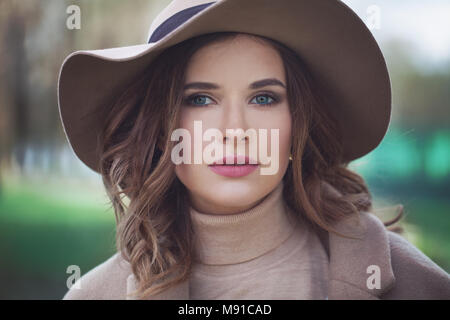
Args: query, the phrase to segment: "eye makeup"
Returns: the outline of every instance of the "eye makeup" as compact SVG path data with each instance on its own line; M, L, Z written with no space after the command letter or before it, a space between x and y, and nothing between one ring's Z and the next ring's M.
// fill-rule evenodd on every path
M281 102L282 98L280 95L273 92L269 92L265 91L266 92L260 92L254 96L253 97L251 101L252 101L256 98L261 97L267 97L269 98L271 102L258 104L259 103L253 103L249 102L252 104L257 104L264 107L265 106L271 106ZM200 98L214 100L206 94L198 93L194 93L183 98L183 105L197 107L205 107L210 105L212 103L206 104L199 104L193 103L194 98L195 99Z

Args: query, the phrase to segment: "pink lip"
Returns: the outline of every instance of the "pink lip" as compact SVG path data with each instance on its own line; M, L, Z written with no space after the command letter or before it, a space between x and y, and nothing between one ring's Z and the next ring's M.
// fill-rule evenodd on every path
M237 165L244 164L251 164L253 165L258 164L254 159L247 157L249 156L237 155L232 155L230 156L225 156L221 159L216 161L214 161L212 165L217 165L230 164L228 165L237 164Z
M220 175L228 177L240 177L245 176L249 174L258 168L258 163L252 159L247 156L238 156L237 155L233 156L223 157L222 161L217 161L208 167L214 172ZM255 164L249 164L253 162ZM239 164L239 162L242 163L244 164Z

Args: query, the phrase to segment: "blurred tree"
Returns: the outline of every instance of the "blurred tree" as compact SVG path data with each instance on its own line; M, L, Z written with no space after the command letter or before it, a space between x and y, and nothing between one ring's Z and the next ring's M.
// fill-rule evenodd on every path
M6 84L10 96L11 110L10 114L11 120L11 126L13 130L13 142L17 149L16 155L19 166L23 168L25 153L25 145L29 130L29 120L27 116L29 107L28 100L28 81L29 69L27 63L24 44L25 34L25 19L21 13L17 10L13 10L8 20L5 45L10 53L9 61L4 65L8 80Z
M398 38L387 43L384 51L387 58L388 66L390 72L393 92L393 118L397 124L423 131L427 131L442 128L448 128L450 111L449 105L450 97L450 61L443 61L439 69L430 68L425 58L421 57L415 55L415 49L413 45Z
M3 66L0 70L0 163L10 161L12 154L16 164L21 168L24 166L30 146L38 146L38 149L53 153L57 144L67 144L59 117L56 86L60 67L65 57L76 50L93 49L140 44L146 41L147 31L153 18L170 0L149 1L145 0L122 1L116 0L76 1L81 10L81 29L70 30L66 27L67 7L75 2L68 0L61 1L57 0L24 1L3 0L0 3L0 61ZM50 160L53 164L55 156L50 156Z

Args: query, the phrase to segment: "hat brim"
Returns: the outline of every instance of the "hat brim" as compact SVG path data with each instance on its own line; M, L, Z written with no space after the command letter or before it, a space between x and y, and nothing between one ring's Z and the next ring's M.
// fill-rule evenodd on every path
M164 49L197 35L215 32L230 31L249 33L263 36L277 40L294 50L308 66L320 85L322 91L333 103L329 109L338 121L343 136L344 160L349 162L370 152L381 142L387 131L391 115L391 87L387 67L380 48L369 30L358 16L341 1L321 0L222 0L206 8L156 43L99 50L87 50L74 52L65 59L60 70L58 82L58 100L60 116L66 136L73 151L89 168L99 173L100 154L97 145L97 138L103 125L105 117L97 111L104 101L113 93L122 89L160 54Z

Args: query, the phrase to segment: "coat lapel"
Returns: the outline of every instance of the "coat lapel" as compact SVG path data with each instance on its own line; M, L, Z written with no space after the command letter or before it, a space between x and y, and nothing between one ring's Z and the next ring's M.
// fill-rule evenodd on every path
M381 295L389 290L393 285L395 280L391 264L390 247L386 229L381 220L371 213L361 212L361 215L354 215L341 221L335 226L338 231L344 234L360 238L356 239L345 238L333 233L328 233L329 259L329 286L328 299L379 299Z
M395 280L391 264L390 249L387 232L382 222L373 214L362 212L359 216L355 215L340 222L334 226L340 232L361 239L348 239L332 233L321 233L321 240L325 239L325 244L329 257L329 276L328 299L378 299L393 286ZM156 295L151 296L146 300L189 300L189 279ZM135 277L132 273L128 276L126 287L127 295L136 290L138 286ZM374 272L379 274L380 286L372 288L367 285L369 277L374 276ZM129 297L126 299L134 299Z

